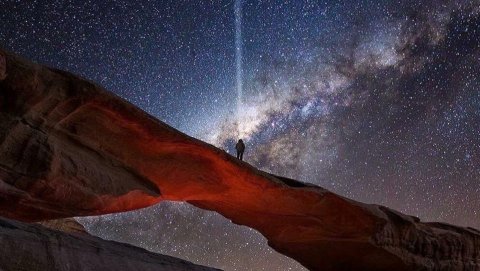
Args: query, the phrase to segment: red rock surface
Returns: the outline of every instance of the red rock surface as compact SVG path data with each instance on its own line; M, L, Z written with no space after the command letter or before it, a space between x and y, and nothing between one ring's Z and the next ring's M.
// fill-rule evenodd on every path
M401 214L382 206L364 204L341 197L322 188L262 172L214 147L181 133L94 84L69 73L32 64L11 54L0 51L6 58L6 76L0 83L0 215L25 221L32 221L73 216L102 214L142 208L164 200L185 201L202 208L217 211L235 223L255 228L269 240L269 245L281 253L293 258L312 270L480 270L480 231L436 223L422 223L418 219Z

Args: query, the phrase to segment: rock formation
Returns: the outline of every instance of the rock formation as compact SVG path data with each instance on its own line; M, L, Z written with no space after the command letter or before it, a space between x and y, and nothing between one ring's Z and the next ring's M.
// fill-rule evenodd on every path
M7 76L6 71L6 59L4 55L0 55L0 80L4 80L6 77Z
M25 221L29 221L86 215L94 215L131 210L151 205L164 200L185 201L201 208L217 211L235 223L255 228L269 240L269 245L281 253L293 258L311 270L390 270L480 270L480 232L473 229L457 227L438 223L421 223L419 219L396 212L385 207L360 203L342 197L319 187L268 174L230 156L217 148L183 134L92 83L66 72L33 64L9 53L0 51L6 58L6 77L0 81L0 215Z
M39 224L47 228L64 232L69 233L84 234L89 235L89 234L86 230L83 225L78 222L73 218L65 218L61 219L51 220L39 222L36 224Z
M0 270L12 271L17 270L67 271L89 271L93 270L112 271L122 270L141 271L214 271L218 269L204 267L176 258L157 254L126 244L106 240L83 234L69 234L54 230L48 229L40 225L27 224L16 221L0 218Z

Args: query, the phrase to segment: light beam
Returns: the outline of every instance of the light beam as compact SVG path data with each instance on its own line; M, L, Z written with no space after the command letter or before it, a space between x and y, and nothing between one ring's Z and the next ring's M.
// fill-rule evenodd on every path
M242 61L243 56L242 29L242 0L235 0L234 10L235 16L235 50L236 72L236 79L237 101L237 122L238 138L242 137L241 129L240 128L240 124L242 120L242 115L241 108L242 110L243 88L243 59Z

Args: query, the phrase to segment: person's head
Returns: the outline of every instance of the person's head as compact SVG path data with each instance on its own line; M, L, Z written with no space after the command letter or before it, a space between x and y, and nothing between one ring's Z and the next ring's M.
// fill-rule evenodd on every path
M243 142L243 140L241 139L239 139L238 142Z

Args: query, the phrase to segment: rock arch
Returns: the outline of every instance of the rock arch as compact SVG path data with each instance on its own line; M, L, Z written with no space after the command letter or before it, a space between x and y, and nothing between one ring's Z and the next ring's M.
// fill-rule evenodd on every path
M0 54L6 56L6 71L9 75L0 84L0 215L24 221L35 221L56 218L127 211L153 205L163 200L184 201L202 208L216 211L236 223L255 228L269 240L269 245L279 252L295 259L312 270L480 270L480 231L437 223L422 223L417 218L405 215L381 206L364 204L347 199L316 186L268 174L234 158L212 146L183 134L154 118L132 105L88 81L66 72L36 65L0 49Z

